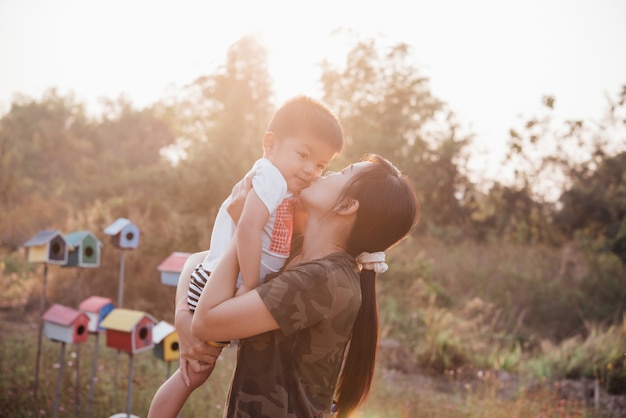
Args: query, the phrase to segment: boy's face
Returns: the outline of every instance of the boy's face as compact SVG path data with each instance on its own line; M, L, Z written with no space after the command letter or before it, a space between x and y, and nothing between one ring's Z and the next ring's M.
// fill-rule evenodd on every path
M334 149L323 140L309 136L299 136L284 138L281 140L277 139L273 133L269 132L265 134L263 141L264 156L272 162L282 174L287 183L288 190L293 193L298 193L304 188L308 187L312 181L319 177L326 168L336 153Z

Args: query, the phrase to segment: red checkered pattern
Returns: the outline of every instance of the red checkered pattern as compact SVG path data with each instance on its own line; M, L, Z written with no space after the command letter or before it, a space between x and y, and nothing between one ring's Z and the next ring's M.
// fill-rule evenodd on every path
M272 233L269 251L281 255L288 256L290 252L291 243L293 228L293 211L295 200L295 198L288 198L283 200L276 210L276 217Z

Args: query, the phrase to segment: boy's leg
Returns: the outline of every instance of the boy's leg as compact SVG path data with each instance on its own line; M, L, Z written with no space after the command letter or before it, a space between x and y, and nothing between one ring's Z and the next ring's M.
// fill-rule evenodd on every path
M151 402L147 416L147 418L176 418L187 400L194 390L203 384L211 374L212 369L199 373L189 370L189 376L191 380L189 387L184 382L181 375L180 369L177 369L160 387L155 394Z

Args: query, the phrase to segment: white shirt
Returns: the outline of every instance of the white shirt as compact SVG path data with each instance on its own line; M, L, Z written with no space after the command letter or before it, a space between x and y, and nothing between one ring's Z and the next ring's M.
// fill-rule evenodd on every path
M289 254L289 250L293 223L292 221L293 211L286 213L282 209L285 204L284 200L293 196L287 189L287 183L278 169L266 158L258 159L248 174L253 173L252 186L259 197L270 213L270 217L263 230L260 275L259 279L261 283L266 275L280 270ZM219 259L226 249L236 230L235 224L226 209L232 198L232 194L222 204L217 215L211 237L210 251L201 265L205 270L213 271ZM240 274L237 281L237 286L241 286L242 278Z

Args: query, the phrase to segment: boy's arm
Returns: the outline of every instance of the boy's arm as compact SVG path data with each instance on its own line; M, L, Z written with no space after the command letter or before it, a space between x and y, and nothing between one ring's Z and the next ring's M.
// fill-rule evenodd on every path
M252 188L247 195L241 216L237 225L236 233L237 257L243 280L243 289L238 294L257 287L260 281L260 270L262 247L262 236L265 225L269 221L270 214L267 208Z
M252 187L252 174L241 179L233 188L231 192L231 200L227 208L227 212L231 217L236 226L237 225L241 216L243 209L244 203L248 193Z

